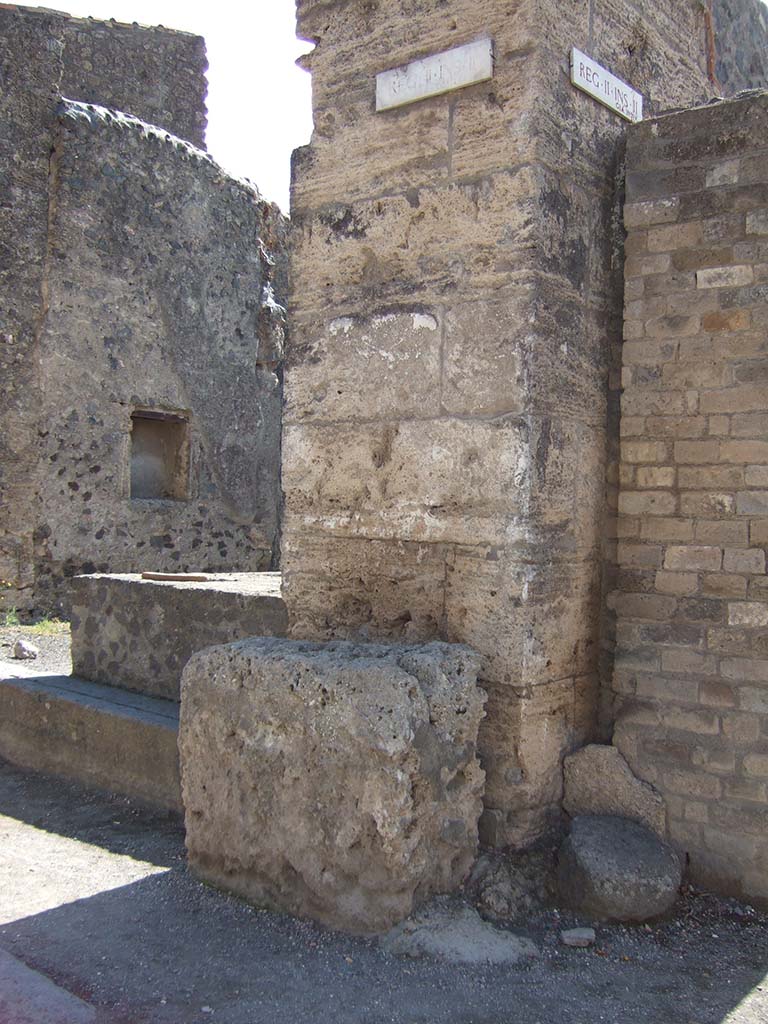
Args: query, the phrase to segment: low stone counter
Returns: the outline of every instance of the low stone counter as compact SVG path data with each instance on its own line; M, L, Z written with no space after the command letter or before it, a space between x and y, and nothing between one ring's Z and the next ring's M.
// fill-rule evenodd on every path
M98 574L75 577L72 582L72 648L73 674L86 679L148 694L179 700L181 672L191 655L202 648L253 636L284 636L288 617L281 596L281 578L279 573L212 574L205 579L159 581L143 579L140 574Z
M476 756L476 738L486 696L476 683L480 658L467 647L437 642L419 645L299 642L266 638L202 650L191 659L183 673L179 744L190 867L199 877L261 906L317 920L329 926L366 934L381 932L409 915L416 904L432 894L452 891L461 883L476 855L485 775Z

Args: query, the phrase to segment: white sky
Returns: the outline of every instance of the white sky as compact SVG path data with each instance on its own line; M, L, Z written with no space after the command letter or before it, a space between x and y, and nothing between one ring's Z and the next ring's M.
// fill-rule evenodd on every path
M205 37L209 62L208 119L207 147L212 156L229 172L252 180L266 198L278 203L287 214L291 150L308 142L312 128L310 75L295 66L295 58L312 47L295 39L295 10L293 0L108 0L51 0L43 4L26 4L66 11L77 16L164 26L193 32Z

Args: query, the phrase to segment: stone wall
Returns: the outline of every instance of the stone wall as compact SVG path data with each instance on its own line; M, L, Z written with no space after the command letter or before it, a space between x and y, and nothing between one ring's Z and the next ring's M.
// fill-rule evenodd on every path
M768 10L762 0L714 0L713 13L716 60L716 75L725 96L732 96L741 90L768 87Z
M54 48L44 45L56 21L52 14L33 19L19 16L15 9L0 8L0 285L0 376L3 388L3 401L0 405L0 595L5 595L8 607L20 604L34 582L33 529L31 509L35 499L35 477L39 388L35 353L46 247L48 203L48 165L51 146L50 127L56 102L52 89L60 74L60 58Z
M268 569L272 563L278 527L281 384L277 372L282 346L282 317L273 300L273 254L282 251L284 224L278 209L264 202L253 187L227 177L204 153L140 122L93 107L64 102L56 134L51 183L46 315L40 332L38 352L41 386L38 491L35 530L36 602L46 605L62 577L88 571ZM136 411L175 415L186 432L182 485L173 499L136 492Z
M278 373L284 324L278 301L284 289L285 220L250 186L227 177L205 154L164 131L174 128L201 142L205 124L205 57L202 39L182 33L79 20L53 13L4 6L0 10L0 175L8 201L0 206L0 345L6 402L0 412L0 573L2 606L51 611L60 608L66 576L97 569L268 569L276 558L281 387ZM174 479L145 500L130 467L155 465L164 458ZM84 100L107 100L157 121L158 127L72 102L57 110L60 89ZM139 439L155 436L156 452L135 452Z
M614 601L619 617L615 686L618 716L614 741L639 776L657 787L667 800L669 835L689 857L694 878L751 898L768 898L768 585L765 554L768 540L768 366L765 337L768 324L768 93L657 118L629 129L627 155L627 248L621 456L620 575Z
M62 74L59 91L63 96L122 110L191 142L202 149L205 145L206 116L205 99L207 90L205 42L201 37L168 29L67 18L62 25Z
M32 57L32 67L44 72L38 80L40 87L56 95L122 110L203 147L206 125L207 60L204 40L199 36L169 29L77 18L62 12L5 4L0 7L0 57L3 91L15 96L19 85L32 76L26 65Z
M292 201L294 232L291 347L287 369L283 467L285 592L295 637L439 638L466 642L485 655L480 684L490 693L480 744L487 776L483 839L496 844L529 842L560 807L562 753L592 736L596 719L601 573L609 512L604 475L611 460L609 370L620 362L621 246L615 185L624 123L569 84L568 53L575 43L646 93L651 110L706 96L704 19L699 4L575 3L564 21L559 3L454 0L439 6L404 0L385 5L300 0L298 34L318 44L307 60L313 75L314 131L311 145L295 155ZM496 67L492 81L381 114L374 107L375 73L483 36L493 37Z

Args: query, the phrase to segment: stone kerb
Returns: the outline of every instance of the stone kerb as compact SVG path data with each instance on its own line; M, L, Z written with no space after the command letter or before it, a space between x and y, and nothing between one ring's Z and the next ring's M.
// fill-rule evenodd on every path
M183 676L179 746L190 866L199 877L259 905L314 919L332 927L368 934L385 930L410 914L415 904L433 893L452 891L461 882L476 856L484 777L476 755L476 740L486 695L476 685L479 657L467 647L436 642L423 645L356 644L340 641L327 644L256 638L199 652L189 661Z

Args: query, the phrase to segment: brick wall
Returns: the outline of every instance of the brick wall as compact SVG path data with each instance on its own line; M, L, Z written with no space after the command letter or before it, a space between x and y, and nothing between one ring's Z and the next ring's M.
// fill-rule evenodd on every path
M752 898L768 898L768 583L765 554L768 543L768 242L768 95L728 101L655 119L629 128L627 154L625 321L621 434L619 575L612 601L618 617L615 688L617 717L614 740L639 776L654 784L667 799L669 836L689 855L694 878Z

